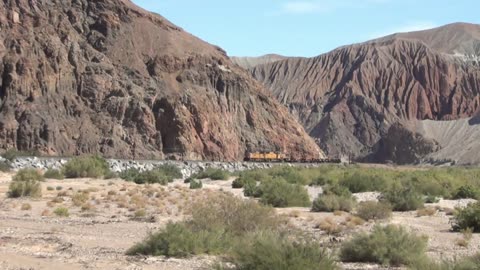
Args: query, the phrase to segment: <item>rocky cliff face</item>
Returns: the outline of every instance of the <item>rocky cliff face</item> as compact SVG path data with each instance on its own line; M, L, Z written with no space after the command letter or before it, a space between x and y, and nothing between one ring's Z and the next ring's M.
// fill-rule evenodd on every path
M317 156L319 150L300 125L246 72L232 63L221 49L197 39L158 15L146 12L126 0L64 0L60 1L38 0L5 0L0 3L0 116L0 148L35 149L49 155L74 155L88 153L101 153L107 156L123 158L162 158L170 156L192 159L206 159L227 160L241 159L247 149L280 148L300 156Z
M476 63L463 60L431 47L424 41L412 38L392 36L384 39L343 47L315 58L293 58L255 67L251 71L256 78L269 88L278 100L287 106L302 123L311 136L318 139L321 146L330 155L352 154L357 157L365 157L373 152L377 143L386 136L392 124L414 120L450 120L472 116L479 107L480 97L480 69ZM449 35L453 31L447 31L444 35Z
M231 57L232 62L246 69L250 69L255 67L259 65L271 63L278 61L287 59L287 57L275 54L269 54L264 56L256 57Z

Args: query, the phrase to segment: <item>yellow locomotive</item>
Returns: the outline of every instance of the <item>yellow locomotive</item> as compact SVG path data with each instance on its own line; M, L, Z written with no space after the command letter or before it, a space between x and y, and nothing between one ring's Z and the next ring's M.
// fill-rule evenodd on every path
M288 159L286 155L282 153L276 152L248 152L250 153L246 153L245 161L258 162L281 162L288 161Z

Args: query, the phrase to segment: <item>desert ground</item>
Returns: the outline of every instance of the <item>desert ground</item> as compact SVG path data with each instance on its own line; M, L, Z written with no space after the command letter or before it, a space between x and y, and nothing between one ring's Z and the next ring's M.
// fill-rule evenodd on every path
M235 196L243 197L242 191L230 188L233 178L228 181L204 181L204 189L192 190L180 179L166 186L156 185L138 185L118 179L110 180L87 179L49 180L42 182L43 195L40 199L25 198L15 199L7 198L7 189L14 173L0 173L0 269L10 270L31 269L39 270L90 269L121 269L136 270L163 269L167 270L200 269L209 269L216 258L207 256L178 259L159 257L131 257L124 255L127 249L144 238L149 233L161 228L169 221L178 221L188 217L189 205L196 200L200 200L210 194L228 192ZM448 201L442 200L438 203L428 205L436 209L432 216L419 217L416 212L394 213L391 219L383 222L403 225L419 234L429 236L428 253L432 258L441 259L460 257L477 253L480 249L480 235L474 235L469 247L461 247L456 242L463 234L451 232L449 209L468 204L471 200ZM312 213L309 208L284 208L277 210L278 214L283 215L291 221L292 226L296 226L328 246L333 248L355 232L373 228L373 223L351 224L349 213ZM318 225L323 222L333 224L341 233L336 236L331 236ZM363 264L343 264L344 269L385 269L380 266ZM374 193L354 194L359 201L375 200L378 195ZM68 217L55 214L59 208L68 208ZM317 187L309 192L313 199L319 191Z

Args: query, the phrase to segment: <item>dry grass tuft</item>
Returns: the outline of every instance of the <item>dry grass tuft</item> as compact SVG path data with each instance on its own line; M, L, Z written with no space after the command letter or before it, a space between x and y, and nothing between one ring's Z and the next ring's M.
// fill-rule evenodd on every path
M462 238L458 238L455 242L457 246L463 247L467 248L470 244L471 241L473 237L473 229L469 228L466 229L461 231L462 235Z
M332 235L337 235L342 232L342 227L338 224L331 218L329 217L322 220L318 223L316 224L315 228L319 229L326 232L327 234Z
M437 209L432 207L426 207L428 208L419 209L416 213L417 217L429 216L433 216L437 213Z
M21 210L24 211L28 211L32 209L32 206L28 203L24 203L23 205L22 203Z

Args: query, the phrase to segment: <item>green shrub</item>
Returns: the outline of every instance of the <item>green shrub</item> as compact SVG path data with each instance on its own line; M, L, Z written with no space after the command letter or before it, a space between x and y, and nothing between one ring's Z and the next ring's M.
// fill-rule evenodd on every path
M275 214L275 212L272 208L264 206L250 200L244 200L226 195L220 195L194 204L192 208L192 218L184 222L168 224L165 229L150 235L142 242L129 249L127 254L132 255L142 254L147 255L161 255L177 257L183 257L198 254L224 254L230 252L233 245L246 235L257 230L276 230L280 227L281 221Z
M257 182L252 180L247 180L249 181L245 181L244 188L244 195L247 197L258 197L260 196L260 192L258 188Z
M35 170L31 169L22 169L14 176L12 181L9 186L8 197L12 198L27 197L41 197L42 194L41 185L38 181L43 180L43 176Z
M310 184L312 182L307 177L302 174L302 172L306 170L306 169L291 167L281 166L283 167L276 167L271 169L270 174L273 178L281 178L285 180L289 183L291 184L306 185Z
M431 260L424 260L420 261L409 267L409 270L478 270L480 265L480 254L476 254L476 255L469 257L462 258L451 261L445 261L439 262Z
M391 188L387 191L382 194L381 200L385 202L389 203L394 211L411 211L419 209L424 207L424 200L421 194L418 193L413 186L409 185L398 186L398 185Z
M174 180L182 177L181 171L175 166L171 165L164 165L149 171L140 172L140 170L132 168L122 172L119 175L120 178L130 182L134 182L137 184L151 184L158 183L166 186L169 182L173 182Z
M49 169L44 173L44 177L48 179L52 179L63 180L64 178L64 176L60 170L53 169Z
M380 176L376 175L363 174L358 172L346 176L341 180L340 180L339 184L346 187L353 193L380 191L384 190L387 186L386 180Z
M312 209L310 209L314 212L328 212L341 211L350 212L353 208L355 204L355 200L351 197L340 196L336 195L319 195L317 199L315 199L312 205Z
M310 186L318 186L331 185L333 182L329 179L324 176L318 176L311 181Z
M11 170L11 166L9 162L7 161L0 161L0 172L9 172Z
M22 169L18 171L13 178L13 181L42 181L45 179L44 178L37 170L33 169Z
M190 183L190 189L201 189L203 186L203 184L201 180L192 180Z
M117 173L114 172L109 170L109 171L105 173L104 178L105 180L114 179L118 177Z
M470 228L475 232L480 232L480 202L475 202L477 203L472 203L463 209L461 208L456 209L454 214L452 226L455 231L459 231L464 230Z
M367 202L363 202L359 204L357 209L356 210L356 215L364 220L368 221L371 220L378 220L387 219L391 217L392 213L392 207L388 204L380 202L377 202L369 201Z
M345 197L352 197L352 194L348 188L344 186L342 186L338 184L332 184L325 186L323 189L323 194L326 195L335 195Z
M194 178L199 179L208 179L206 178L213 180L228 180L230 175L229 172L221 169L207 168L207 169L195 175Z
M475 188L471 186L461 186L456 192L453 197L455 199L479 199L480 192L478 188Z
M69 160L63 167L62 171L66 178L100 178L104 176L110 172L108 162L103 158L99 156L93 156L89 157L80 157Z
M40 156L40 154L37 150L27 151L19 151L15 149L8 149L3 155L2 153L2 157L11 162L12 161L19 157L28 157L26 156L35 157Z
M269 270L273 269L278 270L329 270L338 269L335 262L329 253L320 244L306 241L295 241L286 236L277 232L260 232L252 235L248 241L243 241L240 245L236 245L233 254L231 262L237 270Z
M48 186L47 189L47 191L53 191L56 189L54 187L50 186Z
M279 178L281 179L269 180L261 182L256 191L254 195L258 195L262 203L276 207L307 207L311 205L310 199L307 190L302 186L295 184L289 184L286 180Z
M389 225L385 227L377 226L373 229L371 234L362 233L355 236L349 241L344 243L341 248L340 253L341 260L345 262L363 262L378 263L384 265L395 266L412 265L425 259L425 254L427 243L426 238L410 233L404 228L393 225Z
M59 207L54 210L54 214L57 216L62 217L69 217L69 210L67 208L63 207Z
M254 179L250 178L245 178L241 176L240 177L234 180L232 184L232 188L237 189L243 188L248 185L252 186L256 186L256 182L257 183Z

